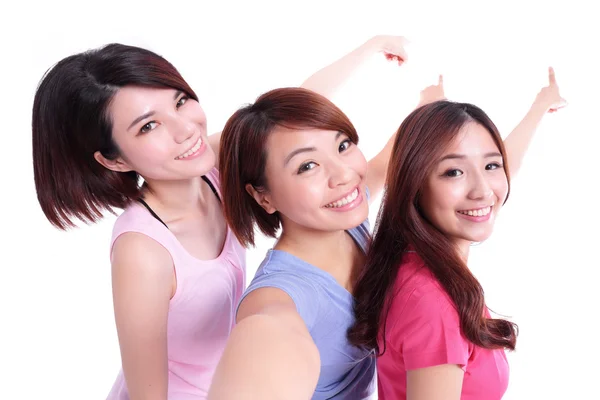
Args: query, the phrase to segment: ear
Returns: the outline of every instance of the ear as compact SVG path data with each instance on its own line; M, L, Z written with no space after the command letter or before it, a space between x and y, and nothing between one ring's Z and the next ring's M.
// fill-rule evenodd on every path
M121 157L117 157L116 159L112 160L105 158L99 151L95 151L94 156L95 160L107 169L118 172L128 172L133 170L128 163L124 161Z
M272 202L268 193L266 192L260 192L255 189L251 184L246 184L245 189L255 200L267 213L272 214L277 211Z

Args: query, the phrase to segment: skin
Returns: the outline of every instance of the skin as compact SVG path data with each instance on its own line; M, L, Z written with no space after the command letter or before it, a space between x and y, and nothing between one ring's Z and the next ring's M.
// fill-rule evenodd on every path
M490 237L497 216L507 196L508 190L508 182L503 166L504 161L490 133L481 125L471 121L464 126L428 177L424 187L420 205L428 220L456 243L457 247L466 255L472 242L482 242ZM485 221L473 221L465 212L481 210L482 214L487 212L490 208Z

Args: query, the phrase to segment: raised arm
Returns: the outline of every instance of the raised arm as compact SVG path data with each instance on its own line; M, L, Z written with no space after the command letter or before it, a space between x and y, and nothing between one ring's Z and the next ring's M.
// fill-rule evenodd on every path
M387 169L397 133L396 131L390 138L382 150L368 162L367 185L371 193L370 202L371 204L383 190L387 173ZM435 101L445 99L443 84L443 76L439 75L437 84L431 85L422 90L420 94L420 99L417 108Z
M167 325L169 304L173 289L174 279L172 261L167 251L160 245L144 235L137 233L125 233L116 240L113 251L112 264L113 296L115 315L124 375L129 395L131 400L167 400L168 379L167 352Z
M549 85L541 89L531 107L525 116L521 121L506 138L504 141L508 159L508 167L511 177L514 177L520 169L524 156L537 129L544 116L549 112L555 112L566 105L566 101L560 95L553 68L551 66L548 71L549 77Z
M238 323L233 330L221 359L217 367L208 396L208 400L228 400L232 399L249 400L278 399L305 400L312 398L320 372L320 363L319 352L293 302L287 294L279 289L271 288L262 288L252 292L241 303L238 313Z
M566 102L560 95L554 71L550 66L549 71L549 85L541 89L528 112L522 120L504 140L508 159L508 168L512 178L516 175L520 169L523 159L531 141L539 125L546 113L552 113L566 106ZM369 161L368 178L368 186L372 194L371 201L375 199L377 195L383 188L388 164L396 134L394 134L379 153ZM417 107L439 100L445 99L442 74L440 75L437 84L426 87L421 93Z
M407 59L405 47L408 42L406 38L399 36L379 35L370 39L354 50L331 64L317 71L302 83L301 87L314 91L328 98L332 98L336 91L358 68L363 62L375 54L380 52L383 53L388 60L396 62L401 66Z
M301 87L311 90L331 99L337 90L358 68L362 63L370 57L379 52L383 53L388 60L396 62L401 66L407 58L406 52L404 46L409 42L403 36L397 36L379 35L370 39L354 50L331 64L319 70L313 74L301 84ZM221 132L209 136L208 141L217 157L217 165L219 156Z

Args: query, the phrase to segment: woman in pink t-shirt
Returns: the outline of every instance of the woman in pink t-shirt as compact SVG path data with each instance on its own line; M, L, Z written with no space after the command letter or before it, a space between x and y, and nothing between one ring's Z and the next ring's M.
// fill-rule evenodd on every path
M380 400L500 399L507 388L509 371L504 349L515 350L517 332L516 325L509 321L491 317L486 306L482 287L467 267L470 243L485 241L491 234L495 220L509 193L509 168L504 143L495 125L481 109L473 105L442 100L420 107L408 116L400 126L388 170L386 192L379 215L366 267L357 285L355 309L357 321L348 334L353 344L375 349L380 356L377 365ZM539 93L530 111L538 122L547 111L554 111L563 105L553 73L550 68L550 84Z

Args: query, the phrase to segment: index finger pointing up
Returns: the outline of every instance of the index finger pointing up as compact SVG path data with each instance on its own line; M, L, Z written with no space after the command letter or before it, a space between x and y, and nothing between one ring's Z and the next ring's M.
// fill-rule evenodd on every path
M549 67L548 71L549 73L549 81L550 85L555 85L556 83L555 73L553 67Z

